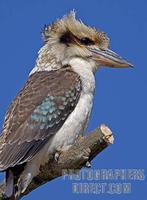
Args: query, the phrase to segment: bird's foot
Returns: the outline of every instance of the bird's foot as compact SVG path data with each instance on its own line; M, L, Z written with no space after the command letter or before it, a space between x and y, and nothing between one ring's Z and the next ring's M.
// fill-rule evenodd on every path
M82 158L86 161L90 160L89 159L90 154L91 152L90 148L85 149L82 153Z
M85 165L86 168L91 168L91 164L88 160Z
M57 163L62 152L64 152L68 150L72 145L67 145L69 146L65 146L61 148L56 149L56 151L54 155L54 159Z
M57 151L54 156L54 160L57 162L58 162L60 155L61 154Z
M88 148L84 150L82 155L82 159L86 160L85 161L85 166L86 168L90 168L91 166L91 162L90 164L89 157L91 152L90 148Z

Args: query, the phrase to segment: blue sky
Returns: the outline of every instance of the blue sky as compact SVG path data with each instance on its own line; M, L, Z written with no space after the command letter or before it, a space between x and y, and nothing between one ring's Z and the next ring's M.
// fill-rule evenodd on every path
M25 1L27 0L0 0L0 7L0 73L0 126L2 126L3 118L9 104L20 89L26 80L29 72L33 68L38 51L42 44L40 33L43 26L50 23L73 9L77 10L77 17L80 18L89 25L94 26L106 32L111 39L111 48L134 64L134 69L123 69L101 68L96 75L96 91L93 110L88 129L88 132L103 123L108 125L113 131L116 142L100 154L92 163L92 169L144 169L146 172L147 163L145 155L147 135L146 133L147 111L147 105L146 107L147 97L146 89L147 81L146 47L147 41L147 16L146 12L147 4L146 0L135 1L121 0L98 0L84 1L72 0L68 1L62 0L61 1L37 0ZM140 199L144 200L147 195L147 180L141 181L136 181L132 182L132 192L129 194L102 194L98 195L90 194L86 195L82 194L78 195L72 193L71 188L72 181L64 181L61 177L39 188L24 199L54 199L65 198L74 200L78 198L88 200L98 199L105 200L109 198L109 200L135 200Z

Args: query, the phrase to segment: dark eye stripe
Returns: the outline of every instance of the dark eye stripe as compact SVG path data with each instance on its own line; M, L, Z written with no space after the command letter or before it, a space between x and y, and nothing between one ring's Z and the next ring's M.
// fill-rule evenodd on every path
M67 32L63 34L60 38L60 42L66 44L68 44L72 42L72 34L71 36L70 32Z
M68 46L72 43L76 43L76 41L83 45L87 46L94 45L95 44L93 40L92 40L87 37L85 37L81 38L81 39L72 34L72 33L68 31L64 33L63 33L60 38L60 42L66 44Z

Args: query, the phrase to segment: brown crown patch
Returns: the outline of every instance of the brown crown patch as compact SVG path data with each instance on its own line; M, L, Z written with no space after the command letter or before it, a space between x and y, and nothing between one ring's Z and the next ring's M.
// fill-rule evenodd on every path
M77 38L81 39L82 38L88 38L93 41L97 44L104 48L108 48L109 44L109 39L104 32L97 31L95 28L92 28L84 24L81 20L77 20L75 17L75 12L73 11L72 10L69 14L58 20L52 24L48 26L45 26L44 30L43 31L43 37L45 42L46 42L51 38L55 37L58 38L58 37L60 38L63 33L69 32Z

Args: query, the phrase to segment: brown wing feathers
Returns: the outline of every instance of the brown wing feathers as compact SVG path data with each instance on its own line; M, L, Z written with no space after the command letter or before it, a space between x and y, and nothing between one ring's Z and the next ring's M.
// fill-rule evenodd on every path
M3 128L2 137L0 137L0 144L2 144L0 148L0 170L4 170L8 168L27 161L33 157L42 147L49 139L52 135L56 133L63 124L66 119L69 115L74 109L80 96L81 89L81 85L80 78L77 74L69 69L63 70L62 69L57 71L43 72L37 72L30 76L24 87L20 92L11 105L7 112Z

